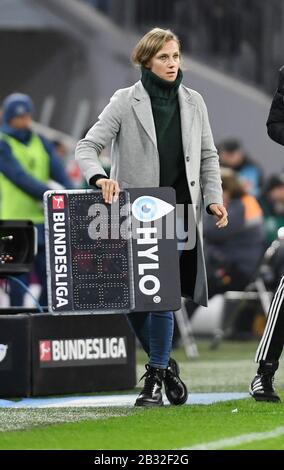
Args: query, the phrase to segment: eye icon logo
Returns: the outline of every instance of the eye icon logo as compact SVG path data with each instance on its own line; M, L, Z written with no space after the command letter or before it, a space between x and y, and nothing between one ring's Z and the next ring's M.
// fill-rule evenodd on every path
M158 198L150 196L140 196L133 202L132 207L132 213L137 220L144 222L150 222L158 219L166 215L174 210L174 206Z

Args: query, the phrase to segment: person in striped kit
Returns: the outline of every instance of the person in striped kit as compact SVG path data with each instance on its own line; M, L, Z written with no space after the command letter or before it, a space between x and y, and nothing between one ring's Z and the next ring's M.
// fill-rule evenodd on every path
M250 388L250 395L258 401L280 402L280 398L276 392L273 383L274 379L274 375L277 370L279 365L279 361L284 345L284 276L282 276L272 300L269 310L266 326L256 353L255 362L259 363L257 373L252 382ZM267 123L268 134L272 140L284 146L284 65L279 71L279 80L278 87L273 99Z

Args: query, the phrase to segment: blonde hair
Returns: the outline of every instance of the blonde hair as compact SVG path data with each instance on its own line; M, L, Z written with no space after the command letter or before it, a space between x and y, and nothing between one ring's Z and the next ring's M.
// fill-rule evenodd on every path
M177 36L169 29L163 29L156 27L151 30L144 35L136 45L133 50L131 56L131 60L133 64L140 66L145 66L157 53L164 45L167 41L173 40L177 42L180 52L181 48L181 44Z

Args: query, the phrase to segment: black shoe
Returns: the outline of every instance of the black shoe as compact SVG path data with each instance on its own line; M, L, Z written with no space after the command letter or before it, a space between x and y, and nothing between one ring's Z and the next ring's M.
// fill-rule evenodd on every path
M182 381L179 376L180 371L177 362L172 358L170 358L168 367L167 367L164 380L165 390L166 395L170 403L174 405L181 405L186 402L188 397L188 393L186 385Z
M280 398L277 394L274 388L273 384L274 378L274 374L278 367L278 362L266 361L261 360L257 373L252 382L249 390L250 394L256 401L279 402Z
M144 387L137 398L134 406L143 406L147 407L154 406L163 406L162 393L162 388L163 380L165 375L165 371L166 370L152 367L148 364L145 365L146 373L142 376L140 380L145 379Z

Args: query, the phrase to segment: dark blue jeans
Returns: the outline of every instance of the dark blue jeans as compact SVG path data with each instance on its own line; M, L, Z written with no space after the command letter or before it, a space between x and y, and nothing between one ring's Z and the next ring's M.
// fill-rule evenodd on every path
M129 313L127 316L129 322L133 330L140 342L143 348L149 357L149 363L152 367L165 369L168 365L172 344L174 322L173 311L169 311L167 312L141 312Z

